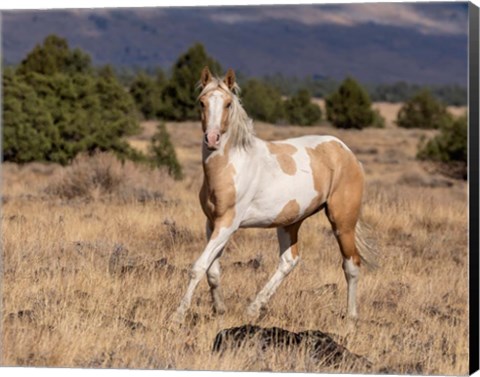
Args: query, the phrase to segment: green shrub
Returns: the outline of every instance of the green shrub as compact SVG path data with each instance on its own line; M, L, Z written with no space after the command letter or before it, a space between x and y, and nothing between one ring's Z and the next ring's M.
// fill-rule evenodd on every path
M5 71L3 77L3 157L5 161L13 161L22 163L33 161L45 160L52 149L52 144L59 141L60 137L58 130L54 125L51 114L43 107L43 103L33 88L18 78L11 71Z
M460 169L461 176L465 179L467 178L468 144L468 134L467 117L466 115L456 119L450 119L450 121L443 123L439 134L427 142L421 144L417 156L420 160L430 160L445 163L448 165L455 165L457 171Z
M153 119L158 117L162 109L162 103L161 99L162 91L165 85L163 72L159 71L156 78L150 76L143 72L139 72L134 78L132 83L131 83L129 91L136 104L137 108L142 114L145 119Z
M159 123L156 132L152 137L149 150L152 162L155 167L159 167L164 166L168 168L168 174L177 180L182 178L183 175L181 166L178 162L173 144L171 142L170 137L164 123Z
M435 129L442 128L446 123L451 122L445 106L434 98L428 90L422 90L415 95L403 105L398 114L396 123L399 127L408 128Z
M243 105L249 116L256 120L258 120L270 123L276 123L284 119L284 112L283 101L281 97L280 92L273 87L256 79L250 79L243 85L242 90L241 97Z
M327 118L335 127L348 129L349 128L362 129L373 125L375 114L371 107L371 102L367 92L353 79L349 77L340 85L337 91L326 98L326 102Z
M202 69L208 65L213 74L218 75L221 73L221 67L219 63L212 58L208 56L202 44L198 43L190 47L187 52L179 57L173 68L172 75L165 87L162 96L162 108L160 113L161 117L165 119L178 121L187 120L199 120L199 114L198 107L196 101L198 93L196 85L200 77Z
M61 72L67 74L78 73L82 73L86 74L91 73L92 69L90 56L79 49L70 50L66 40L55 35L48 35L45 39L42 45L36 45L34 48L21 63L18 69L18 74L23 74L31 72L46 75L50 75Z
M371 125L372 128L385 128L385 120L377 109L374 109L373 112L373 121Z
M304 89L301 89L293 96L285 101L284 106L286 117L289 123L304 126L309 126L318 123L322 117L322 113L319 106L311 102L311 96L308 90Z
M4 123L3 154L4 160L22 163L32 161L47 161L68 164L79 152L112 151L122 158L141 159L141 154L130 148L124 137L139 132L139 126L137 121L135 105L131 97L119 83L112 68L107 66L95 73L84 53L69 50L66 41L51 35L45 41L43 46L37 46L22 63L17 71L6 70L3 75L4 111ZM74 60L79 56L80 62ZM46 62L42 61L45 56Z
M109 123L110 127L114 128L118 134L125 136L134 135L140 131L140 127L138 121L134 102L129 94L118 81L113 68L107 65L100 70L96 80L95 93L98 94L100 102L100 113Z

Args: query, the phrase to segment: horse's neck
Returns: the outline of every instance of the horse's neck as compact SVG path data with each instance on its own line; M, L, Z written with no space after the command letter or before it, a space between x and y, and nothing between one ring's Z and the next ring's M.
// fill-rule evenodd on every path
M202 159L205 176L217 174L222 174L222 170L230 164L233 164L238 167L245 165L251 165L258 153L259 143L264 142L255 137L252 145L245 149L239 146L234 146L231 139L225 139L217 150L213 151L208 151L205 145L203 145L202 155Z

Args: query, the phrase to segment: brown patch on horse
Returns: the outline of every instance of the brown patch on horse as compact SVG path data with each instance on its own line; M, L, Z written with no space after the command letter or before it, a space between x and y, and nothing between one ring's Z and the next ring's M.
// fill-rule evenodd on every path
M314 171L312 166L314 178L314 185L316 190L323 189L328 189L326 213L336 237L343 257L347 259L352 258L353 262L359 267L361 259L355 241L355 230L357 222L359 218L363 193L364 179L363 169L358 161L352 153L343 147L340 143L334 141L318 145L314 150L308 152L310 156L312 165L316 163ZM318 166L320 158L326 161L322 166L331 166L331 176L330 180L323 181L323 188ZM341 166L342 168L333 169L333 166Z
M361 258L355 243L355 235L354 231L347 233L341 233L337 238L342 255L346 259L352 259L353 263L357 266L361 266Z
M290 240L291 246L290 245L291 250L291 254L294 259L298 258L299 253L298 248L298 231L302 222L303 221L300 221L287 227L285 227L285 229L289 235L290 236Z
M213 218L215 210L215 206L214 205L210 199L208 184L206 180L204 179L201 189L199 193L199 198L202 209L204 213L208 219L211 225L212 223L213 225Z
M214 224L214 228L211 239L217 237L219 232L222 227L231 227L235 216L236 192L234 178L236 172L233 164L229 162L228 154L230 147L230 141L228 141L224 148L222 155L216 154L209 158L203 163L204 167L205 179L200 194L200 199L203 211L209 220Z
M297 219L300 213L300 207L298 202L294 199L288 202L282 209L280 213L277 215L272 224L272 226L283 226L291 224Z
M278 162L283 172L289 175L294 175L297 169L296 164L292 156L297 150L297 148L291 144L281 143L272 143L267 143L267 148L269 149L270 153L275 155Z
M291 245L291 254L294 259L296 259L297 258L299 254L298 249L297 242L295 242L295 243Z
M354 156L337 141L330 141L326 142L322 142L313 148L309 147L305 148L310 159L310 166L312 171L314 187L317 194L312 200L305 212L307 215L312 214L320 209L322 205L327 201L339 173L338 170L338 166L342 166L342 160L347 159Z

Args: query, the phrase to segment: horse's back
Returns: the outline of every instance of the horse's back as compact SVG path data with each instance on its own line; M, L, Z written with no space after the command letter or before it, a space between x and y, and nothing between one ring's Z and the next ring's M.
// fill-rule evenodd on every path
M318 176L317 185L321 183L326 184L332 178L331 175L337 175L343 170L348 170L352 173L362 170L361 165L349 147L341 140L335 136L325 135L309 135L301 137L293 138L275 142L272 144L283 145L291 145L297 152L291 156L303 172L309 171L314 176ZM316 191L321 191L318 186Z
M334 185L336 177L343 170L351 169L351 165L357 162L349 148L338 138L331 136L305 136L295 138L266 143L266 155L263 166L262 173L256 194L249 206L242 226L278 226L291 224L318 211L326 201ZM346 165L346 169L342 169L342 165Z
M313 176L314 176L315 187L317 191L326 191L325 184L329 181L328 195L339 186L363 186L364 175L362 165L347 145L339 139L333 136L311 136L302 142L308 144L305 148L309 156ZM331 173L327 180L325 174L327 170Z
M330 143L334 142L339 144L341 146L346 150L351 152L347 145L343 141L338 138L334 136L328 135L307 135L305 136L298 137L272 142L275 143L284 143L293 145L297 147L310 148L314 148L324 144Z

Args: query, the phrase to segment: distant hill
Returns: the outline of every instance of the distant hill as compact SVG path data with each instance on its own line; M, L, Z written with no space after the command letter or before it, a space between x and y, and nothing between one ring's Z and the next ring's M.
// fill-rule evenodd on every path
M125 67L145 67L160 66L167 70L180 54L196 41L202 42L209 53L222 63L223 67L232 67L249 76L259 76L279 72L285 75L328 77L341 79L350 74L362 81L374 83L404 81L426 84L467 84L467 28L465 6L456 4L439 5L433 13L426 3L416 7L401 7L397 17L391 12L392 8L375 8L378 22L372 22L368 12L359 12L370 8L358 8L354 13L347 4L342 8L323 5L298 7L155 8L42 11L3 11L3 41L4 63L11 64L19 63L26 54L48 34L54 33L67 38L71 46L82 48L90 53L96 65L109 64Z

